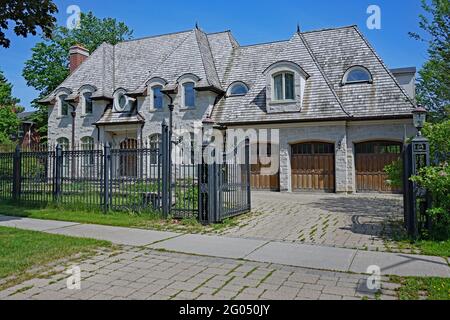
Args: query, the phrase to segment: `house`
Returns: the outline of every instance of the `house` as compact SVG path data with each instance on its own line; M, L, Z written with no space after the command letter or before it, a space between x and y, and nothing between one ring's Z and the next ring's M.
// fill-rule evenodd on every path
M49 142L58 143L65 148L80 143L86 147L97 142L108 143L124 148L144 139L154 143L158 142L162 121L170 116L168 107L171 97L174 105L173 118L176 126L193 127L200 122L205 126L217 125L222 128L259 129L278 129L280 142L267 149L280 162L277 174L263 175L262 164L252 164L252 188L259 189L289 191L319 191L343 193L364 192L394 192L387 183L383 168L399 157L405 137L413 135L412 112L414 105L414 81L415 69L389 70L356 26L337 28L305 32L297 30L289 40L244 46L240 46L230 31L207 33L199 29L121 42L116 45L103 44L91 54L81 46L73 46L70 51L70 76L53 92L41 102L49 105Z
M17 115L20 121L20 125L17 136L12 140L17 140L22 149L32 150L40 145L41 139L35 123L32 118L35 112L22 112Z

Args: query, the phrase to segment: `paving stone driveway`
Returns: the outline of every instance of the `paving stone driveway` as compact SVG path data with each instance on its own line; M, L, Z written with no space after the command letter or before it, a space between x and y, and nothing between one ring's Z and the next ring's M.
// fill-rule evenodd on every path
M253 192L252 197L253 210L257 215L242 216L239 226L226 230L225 234L230 236L299 242L338 247L383 251L387 249L386 244L389 244L389 250L396 251L395 244L383 241L383 235L387 240L393 232L397 232L402 219L403 198L398 195L348 195Z
M381 291L374 293L367 289L367 276L326 271L320 271L286 266L229 259L196 256L174 253L162 252L140 247L120 247L114 251L110 249L101 250L95 255L83 261L66 263L66 265L57 264L43 275L0 292L0 299L60 300L61 299L105 300L132 299L142 300L146 299L161 300L174 299L191 300L195 299L246 300L266 299L271 300L314 299L331 300L354 299L397 299L395 290L398 286L390 282L383 276ZM68 276L64 272L71 264L77 264L81 269L81 290L67 290L66 281Z

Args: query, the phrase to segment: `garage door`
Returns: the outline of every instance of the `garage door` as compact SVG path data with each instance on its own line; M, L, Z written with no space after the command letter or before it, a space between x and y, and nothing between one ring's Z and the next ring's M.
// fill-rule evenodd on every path
M334 144L324 143L303 143L301 144L292 145L291 161L292 177L292 187L293 191L314 191L335 192L335 157Z
M269 143L267 146L267 152L263 152L266 154L261 156L257 145L252 145L252 154L258 154L258 162L251 165L251 188L255 190L262 190L279 191L279 170L274 174L267 174L266 170L271 169L271 163L272 149L277 154L279 154L279 149L277 145L274 149Z
M402 144L400 143L384 141L374 141L372 142L368 142L356 144L356 176L357 192L369 192L392 193L397 193L401 192L401 189L391 187L386 181L388 178L384 170L387 165L391 164L400 158L402 149Z

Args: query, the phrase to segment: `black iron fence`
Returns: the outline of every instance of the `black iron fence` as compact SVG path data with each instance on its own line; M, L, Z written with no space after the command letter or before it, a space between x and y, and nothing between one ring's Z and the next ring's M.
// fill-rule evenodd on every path
M44 146L31 150L17 150L0 153L0 199L42 204L55 203L77 208L81 207L106 210L147 211L160 213L165 216L172 216L178 218L196 218L205 223L219 222L229 217L250 211L250 171L248 142L245 148L244 159L239 161L237 154L223 163L196 163L192 157L187 157L183 148L174 148L175 143L170 141L167 126L163 125L161 139L159 145L141 143L134 140L119 146L97 145L74 147L67 151L67 146Z

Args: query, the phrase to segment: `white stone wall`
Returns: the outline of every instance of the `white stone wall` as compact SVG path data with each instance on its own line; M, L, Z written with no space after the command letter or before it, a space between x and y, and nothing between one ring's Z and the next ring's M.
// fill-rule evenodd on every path
M82 138L88 136L94 138L95 143L98 143L98 133L94 123L98 121L101 117L107 104L107 101L93 101L93 113L90 115L82 115L82 103L80 98L80 101L77 105L77 112L75 120L75 138L78 144ZM56 144L57 139L63 137L67 138L71 144L72 134L72 117L69 110L69 116L59 116L59 105L57 102L56 105L49 108L48 133L48 140L49 144Z

